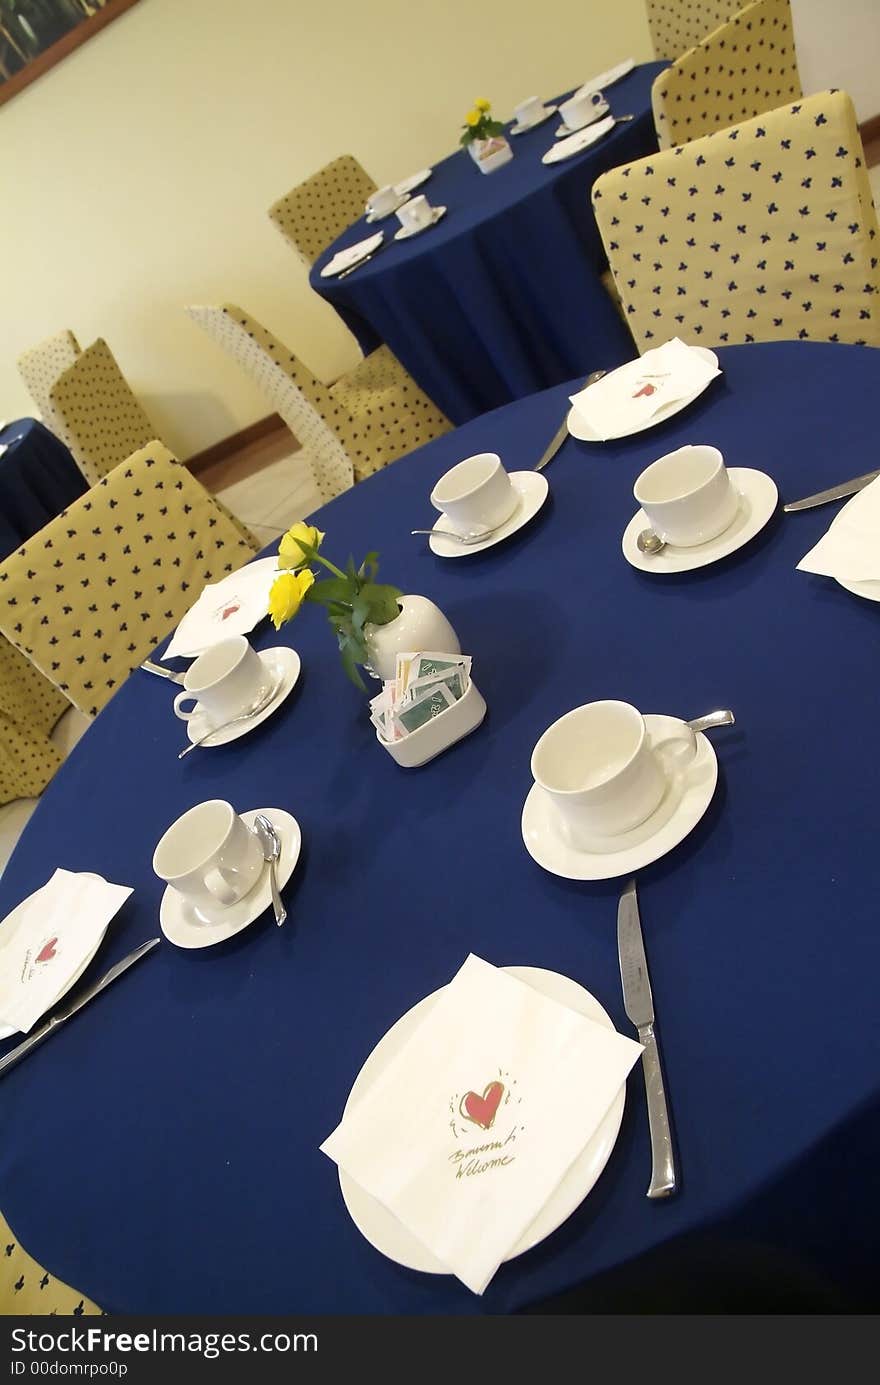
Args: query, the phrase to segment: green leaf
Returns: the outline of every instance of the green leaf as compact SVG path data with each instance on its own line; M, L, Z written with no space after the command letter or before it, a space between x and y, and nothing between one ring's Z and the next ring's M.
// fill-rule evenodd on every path
M328 578L317 582L307 591L305 599L314 602L324 604L332 602L350 605L354 594L351 584L347 578Z
M372 551L365 556L358 573L359 578L363 580L370 581L374 580L378 571L378 552Z
M367 692L366 686L358 668L353 650L350 643L345 643L340 650L341 659L344 671L348 677L361 692Z
M366 595L372 588L366 587L363 592L356 597L352 605L351 622L353 630L357 633L361 632L365 623L371 616L371 605Z
M345 570L347 576L351 578L352 582L356 584L358 583L358 574L354 562L353 557L349 555Z
M378 625L384 625L397 618L400 613L398 603L401 593L396 587L386 584L373 583L365 587L362 596L367 599L369 610L369 620Z

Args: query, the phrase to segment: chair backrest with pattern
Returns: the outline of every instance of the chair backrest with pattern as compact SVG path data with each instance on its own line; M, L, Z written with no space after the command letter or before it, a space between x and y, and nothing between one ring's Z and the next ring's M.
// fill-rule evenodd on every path
M789 0L755 0L659 73L652 86L653 111L660 148L668 148L730 126L799 98L801 93Z
M74 363L58 378L50 390L50 401L65 430L65 439L89 484L93 485L113 468L155 439L156 430L126 381L106 342L101 337L81 353Z
M334 424L343 421L351 428L352 419L330 393L289 349L256 320L234 303L220 305L191 305L186 308L188 315L223 347L260 387L302 446L312 467L315 482L323 500L329 500L353 484L352 462L334 428Z
M742 0L647 0L647 19L656 58L674 60L693 46L742 7Z
M630 328L640 351L676 336L707 346L757 341L803 339L880 345L878 226L852 101L844 92L823 92L733 127L612 170L597 180L592 193L594 210Z
M81 353L81 349L72 331L64 329L22 353L17 359L18 370L47 427L65 442L61 420L57 418L49 396L51 388L62 373L75 362Z
M125 679L171 630L198 598L203 586L242 566L255 552L231 517L161 443L155 441L118 466L0 564L0 631L85 714L97 714Z
M310 267L333 240L364 213L366 201L378 186L352 155L342 155L296 186L269 208L269 216L284 236L295 248Z

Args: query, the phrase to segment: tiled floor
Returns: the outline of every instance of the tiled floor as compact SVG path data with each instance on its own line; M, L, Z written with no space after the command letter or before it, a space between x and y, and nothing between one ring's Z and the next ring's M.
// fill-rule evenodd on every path
M306 454L287 431L280 429L268 438L250 446L240 455L199 472L199 480L219 496L230 509L250 527L264 545L277 538L297 519L305 518L320 505L320 500L311 477ZM0 808L0 874L37 803L27 799ZM55 729L53 738L67 754L86 728L85 718L71 708ZM880 208L880 143L878 139L866 150L875 202Z

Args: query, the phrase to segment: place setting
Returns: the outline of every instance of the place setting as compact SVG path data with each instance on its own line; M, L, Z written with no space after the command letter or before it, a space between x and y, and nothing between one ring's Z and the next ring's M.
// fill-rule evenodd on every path
M330 261L320 269L321 278L341 277L350 272L377 252L384 242L384 232L380 231L335 253ZM395 205L401 206L404 198Z
M397 209L397 217L401 224L394 234L394 240L399 241L406 240L422 233L438 223L447 213L447 206L432 206L426 196L421 195L410 199Z
M394 214L405 203L412 193L425 184L431 178L433 171L430 167L417 172L398 183L381 187L371 194L366 203L365 216L366 224L373 224Z
M615 115L611 113L608 101L601 90L581 90L559 107L561 122L554 135L556 142L542 157L542 163L549 165L555 164L584 151L600 140L619 124L629 122L635 117L631 114Z
M430 500L440 516L431 529L413 529L411 534L429 536L429 547L435 555L445 558L458 558L493 547L519 531L539 513L549 494L548 482L538 469L507 473L498 453L481 453L461 460L440 478L431 491Z
M248 734L276 712L295 687L301 671L301 662L296 650L281 645L257 653L242 634L219 641L196 659L183 676L182 689L173 699L173 713L185 723L189 744L178 753L180 760L195 749L225 745Z
M715 352L707 348L693 347L677 338L672 339L607 373L599 380L571 396L567 422L570 435L582 442L599 443L633 436L675 416L697 399L722 372Z
M542 124L556 113L559 108L555 105L546 105L537 95L528 98L514 108L514 119L509 128L509 135L516 136L526 133Z

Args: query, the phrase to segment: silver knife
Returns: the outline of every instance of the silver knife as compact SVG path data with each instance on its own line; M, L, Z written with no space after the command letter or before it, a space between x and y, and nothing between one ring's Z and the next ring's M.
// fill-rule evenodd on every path
M834 500L852 495L858 492L880 476L880 470L875 470L831 488L783 506L784 512L793 512L809 509L829 502Z
M37 1030L0 1060L0 1077L9 1070L31 1051L45 1040L67 1020L157 945L161 941L158 936L142 944L108 970L99 980L89 987L65 1008L60 1010Z
M146 660L139 666L144 670L161 677L184 686L184 675L178 673L155 663L149 660Z
M668 1196L676 1191L676 1176L671 1133L658 1048L654 1028L654 1008L640 923L635 880L630 880L620 898L618 912L618 950L625 1009L629 1018L635 1026L644 1049L643 1064L647 1098L652 1158L652 1174L646 1197L654 1199Z
M541 471L557 453L568 435L568 409L562 423L534 468L535 471ZM586 379L582 388L586 388L595 383L607 373L603 369L591 373Z

